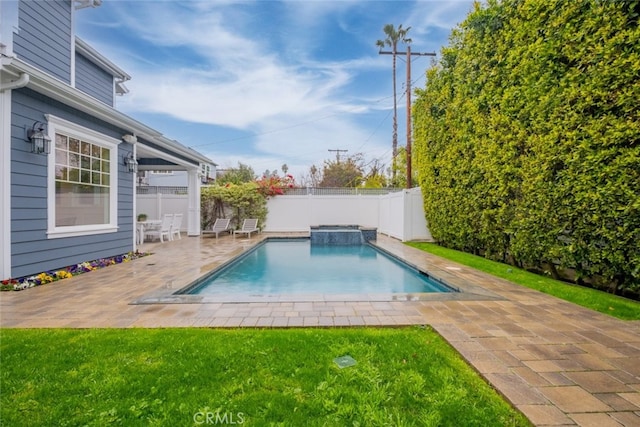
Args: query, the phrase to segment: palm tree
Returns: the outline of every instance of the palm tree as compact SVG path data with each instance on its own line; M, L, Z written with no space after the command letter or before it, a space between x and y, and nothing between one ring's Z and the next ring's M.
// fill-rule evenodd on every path
M411 27L403 29L401 23L396 30L393 24L387 24L382 28L387 37L383 40L377 40L376 45L381 49L387 46L391 47L393 60L393 105L394 109L393 124L392 154L393 160L394 165L397 153L397 106L396 83L396 64L397 46L398 42L411 43L411 39L407 38L407 34ZM392 171L392 178L395 182L395 167Z

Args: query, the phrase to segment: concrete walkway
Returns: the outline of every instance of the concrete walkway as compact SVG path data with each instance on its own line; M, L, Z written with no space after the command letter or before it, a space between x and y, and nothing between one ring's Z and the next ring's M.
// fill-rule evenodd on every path
M187 238L163 244L147 244L141 249L152 251L154 255L25 291L0 293L0 327L24 328L61 327L77 328L98 327L270 327L366 326L430 324L489 382L536 425L627 426L640 426L640 322L617 320L408 247L394 239L379 235L377 243L380 247L468 291L464 296L436 296L430 300L393 301L351 296L341 301L318 297L301 301L291 297L275 302L265 302L185 304L130 304L144 296L170 293L186 285L232 257L246 250L265 236L259 235L250 239L226 237Z

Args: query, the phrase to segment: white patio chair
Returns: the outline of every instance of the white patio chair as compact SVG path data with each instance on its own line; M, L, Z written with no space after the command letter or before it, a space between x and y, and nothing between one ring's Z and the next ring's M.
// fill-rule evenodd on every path
M164 214L163 218L159 228L149 230L145 232L145 237L148 236L152 238L159 238L162 244L164 241L163 237L166 236L168 240L171 240L171 227L173 220L173 214Z
M180 238L181 240L181 235L180 231L183 215L184 214L174 214L170 233L170 240L173 240L174 236L177 236L179 240Z
M242 228L238 230L234 230L234 238L236 234L247 234L250 239L251 233L260 231L257 225L258 223L258 219L245 219L242 224Z
M210 229L201 231L204 234L215 234L216 240L221 232L231 232L230 227L230 219L222 218L217 218L214 224Z

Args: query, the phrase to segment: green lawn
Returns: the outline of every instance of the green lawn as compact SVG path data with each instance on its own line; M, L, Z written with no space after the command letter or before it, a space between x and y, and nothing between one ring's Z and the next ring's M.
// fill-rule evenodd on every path
M640 320L640 303L635 301L589 288L573 285L508 265L478 256L440 246L433 243L411 242L407 244L427 252L499 277L520 285L540 291L588 308L626 320Z
M82 425L173 426L202 425L209 415L210 424L239 424L250 426L530 426L525 417L513 409L467 365L449 345L429 328L403 328L311 329L247 329L229 330L207 329L99 329L83 330L49 329L44 330L0 329L0 425ZM340 370L333 359L345 355L353 357L358 364Z

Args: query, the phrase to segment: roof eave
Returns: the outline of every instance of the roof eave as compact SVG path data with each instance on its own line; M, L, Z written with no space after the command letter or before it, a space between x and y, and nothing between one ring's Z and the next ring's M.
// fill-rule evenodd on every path
M75 37L75 44L76 52L82 55L115 77L119 78L122 81L127 81L131 79L131 76L97 51L86 42L78 37Z
M101 102L79 90L70 86L64 82L16 58L10 57L0 57L0 67L3 71L17 76L26 72L30 77L27 87L71 107L78 109L104 121L119 127L143 139L147 140L167 149L191 159L195 162L213 164L210 159L194 150L164 136L159 132Z

